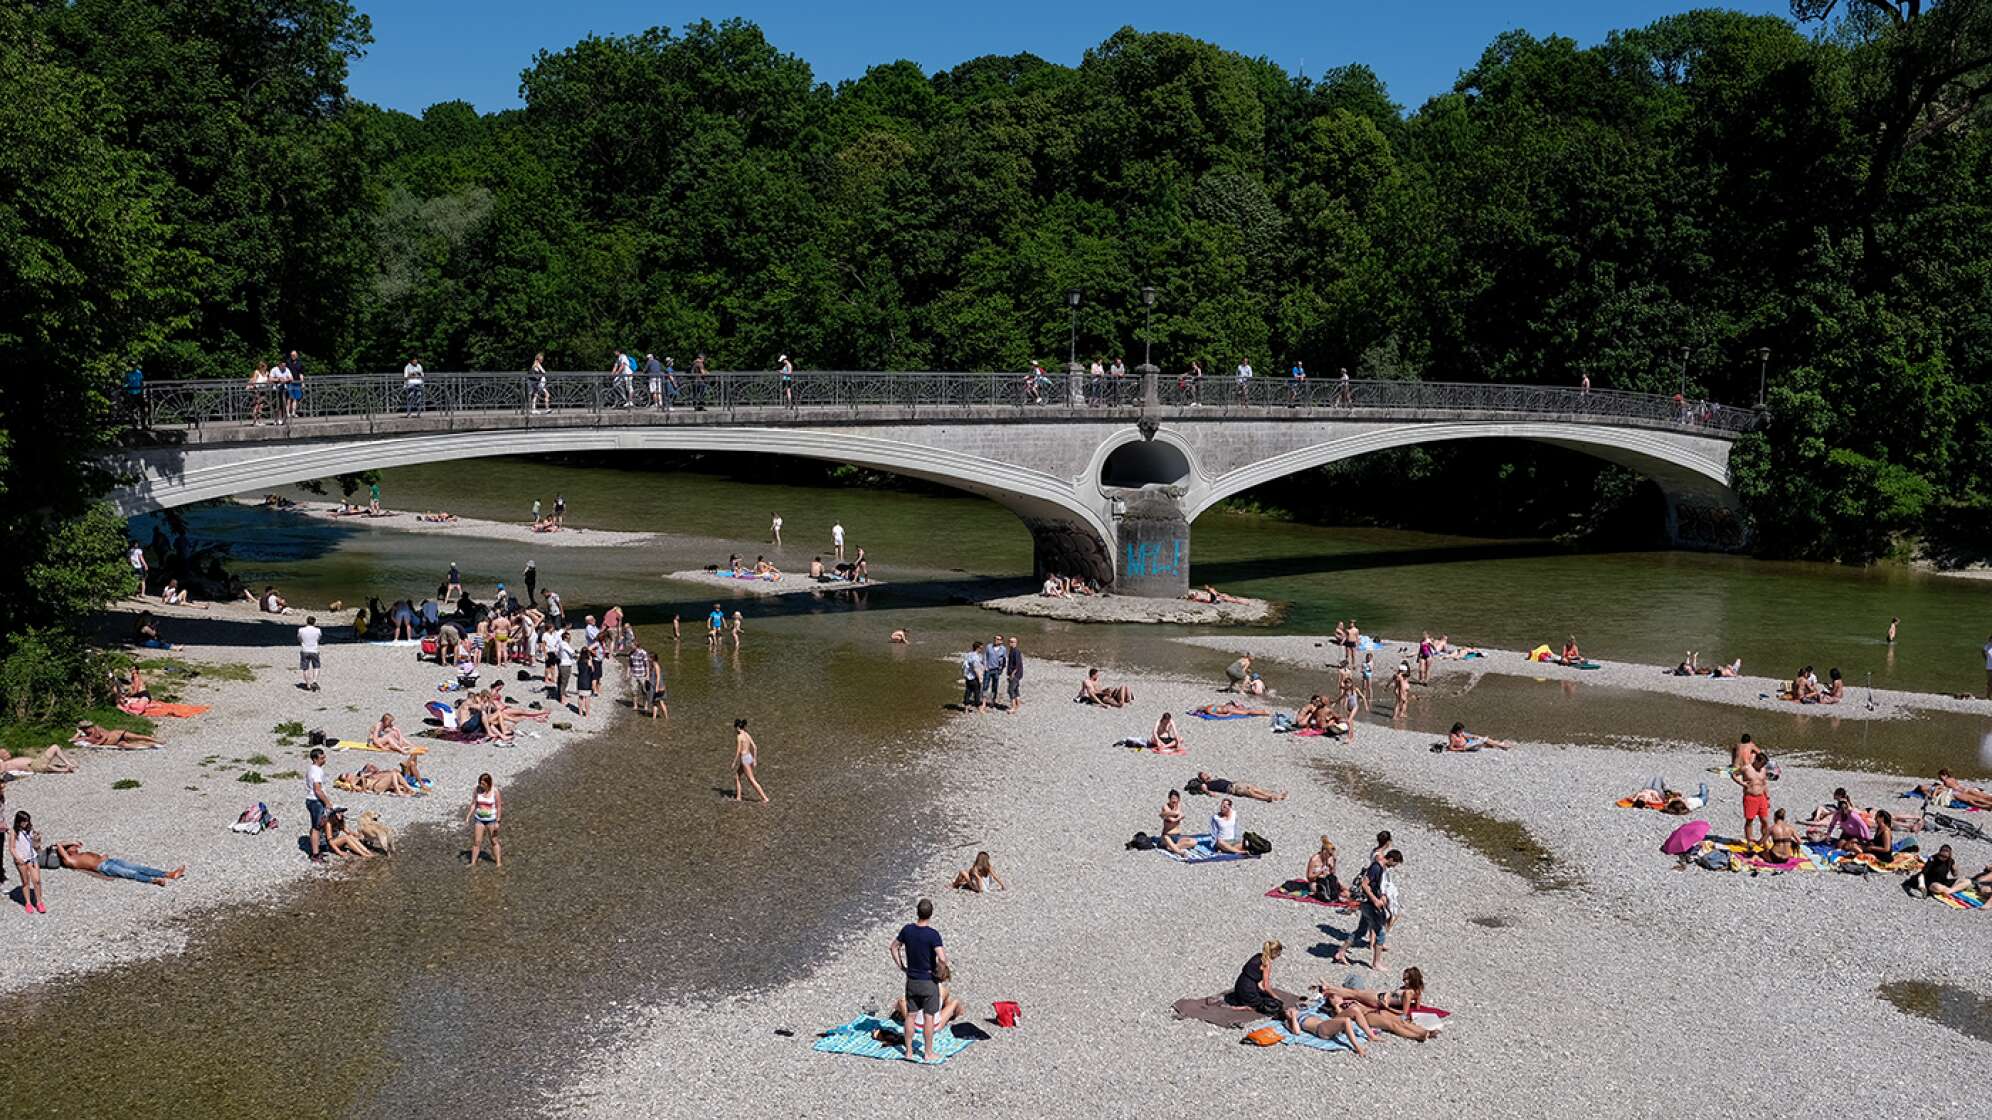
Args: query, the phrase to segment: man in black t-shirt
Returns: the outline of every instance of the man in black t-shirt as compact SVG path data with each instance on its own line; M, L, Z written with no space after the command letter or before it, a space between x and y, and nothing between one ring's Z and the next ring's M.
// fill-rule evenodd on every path
M916 1028L925 1034L925 1060L934 1060L934 1036L942 1006L939 984L947 975L948 961L940 933L930 925L934 907L931 900L923 898L916 905L916 922L903 926L890 948L893 961L904 973L907 1014L905 1029L905 1052L908 1059L913 1060L913 1038Z
M1337 964L1348 964L1347 949L1361 942L1367 932L1372 948L1371 968L1379 970L1386 946L1387 928L1390 915L1384 881L1388 870L1401 864L1404 858L1399 850L1393 849L1372 859L1356 882L1355 895L1361 903L1359 925L1347 941L1337 948L1334 959Z

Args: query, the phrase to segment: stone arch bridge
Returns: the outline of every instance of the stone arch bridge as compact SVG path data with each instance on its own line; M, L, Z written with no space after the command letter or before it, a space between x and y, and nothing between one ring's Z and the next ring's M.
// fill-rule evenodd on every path
M1743 544L1727 468L1732 441L1760 420L1752 411L1649 395L1509 385L1209 379L1197 384L1171 378L842 372L794 374L728 373L666 379L663 408L653 406L646 381L591 374L524 375L429 373L418 390L392 374L309 378L293 405L270 389L216 381L151 383L139 401L141 437L115 463L126 480L113 499L126 516L346 472L489 456L620 449L778 453L848 463L924 479L990 498L1015 512L1033 535L1037 571L1083 575L1130 594L1180 595L1189 581L1191 525L1200 513L1229 496L1288 474L1385 448L1470 439L1523 439L1580 451L1645 474L1666 494L1669 539L1686 547L1723 548Z

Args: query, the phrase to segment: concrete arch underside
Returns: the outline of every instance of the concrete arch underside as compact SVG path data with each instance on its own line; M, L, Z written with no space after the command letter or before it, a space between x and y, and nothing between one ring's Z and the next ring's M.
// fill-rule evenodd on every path
M1192 520L1219 501L1248 489L1297 472L1391 448L1474 439L1520 439L1578 451L1631 469L1654 480L1673 501L1684 499L1727 506L1732 503L1725 443L1719 457L1696 446L1704 442L1717 447L1716 441L1648 430L1548 422L1470 423L1425 423L1366 425L1360 429L1302 445L1213 474L1202 471L1184 495L1185 516Z
M135 481L114 493L114 505L126 516L312 479L383 468L514 455L617 450L732 452L788 455L867 467L928 481L990 499L1015 513L1033 535L1036 570L1083 574L1106 585L1113 581L1112 526L1102 511L1083 502L1070 479L956 450L836 430L690 426L448 432L352 440L204 445L142 452L126 457L120 465Z

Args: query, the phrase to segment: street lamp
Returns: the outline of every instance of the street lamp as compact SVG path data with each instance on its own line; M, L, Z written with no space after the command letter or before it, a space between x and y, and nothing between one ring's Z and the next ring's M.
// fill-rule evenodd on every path
M1677 391L1677 395L1685 402L1685 380L1692 349L1684 346L1680 350L1681 366Z
M1760 382L1759 395L1757 404L1760 409L1764 407L1766 402L1766 378L1768 358L1771 350L1767 347L1759 347L1757 355L1760 359Z
M1076 321L1077 309L1080 304L1081 293L1077 288L1066 291L1066 301L1070 310L1070 334L1068 364L1068 369L1077 368L1076 355Z
M1144 343L1144 361L1142 367L1142 373L1154 372L1155 368L1152 363L1152 314L1158 290L1151 286L1143 286L1140 291L1141 300L1145 308Z

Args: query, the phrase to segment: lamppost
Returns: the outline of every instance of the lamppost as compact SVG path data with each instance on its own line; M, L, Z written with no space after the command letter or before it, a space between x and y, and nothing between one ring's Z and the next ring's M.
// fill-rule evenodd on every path
M1766 403L1767 362L1771 350L1767 347L1760 347L1756 353L1760 360L1760 383L1758 400L1757 404L1759 409L1764 408Z
M1144 360L1137 372L1142 375L1144 404L1151 406L1159 405L1158 369L1152 362L1152 314L1158 291L1153 286L1143 286L1140 290L1140 297L1145 309L1144 338Z
M1685 380L1688 369L1689 360L1692 352L1691 348L1683 346L1680 351L1681 361L1681 366L1677 391L1677 395L1685 402Z
M1068 363L1068 371L1078 369L1076 359L1076 321L1077 309L1080 304L1081 293L1077 288L1066 291L1066 301L1070 310L1070 333Z

